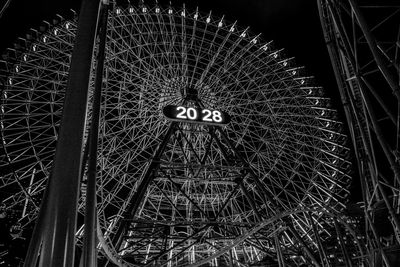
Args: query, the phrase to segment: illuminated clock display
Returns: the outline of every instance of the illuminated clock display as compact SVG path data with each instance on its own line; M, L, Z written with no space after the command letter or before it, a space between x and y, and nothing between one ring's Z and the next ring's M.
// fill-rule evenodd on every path
M168 105L163 108L163 113L166 118L170 120L177 121L181 121L197 123L214 124L226 124L230 122L230 116L225 112L221 111L202 108L189 107L181 106Z

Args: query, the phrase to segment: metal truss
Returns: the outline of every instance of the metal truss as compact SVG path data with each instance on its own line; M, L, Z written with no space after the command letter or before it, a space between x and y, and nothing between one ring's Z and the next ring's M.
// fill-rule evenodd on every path
M399 111L400 89L399 85L400 77L399 65L400 39L400 5L395 1L362 1L350 0L346 1L318 0L321 21L327 45L344 107L355 152L359 171L362 194L362 206L366 228L364 235L368 240L370 260L373 265L383 260L385 266L396 266L400 263L398 257L390 257L398 253L400 238L400 229L399 214L400 210L399 193L400 188L399 165L399 134L400 120Z
M84 239L90 228L85 228L85 219L96 211L96 226L98 263L103 266L230 266L264 265L295 266L303 264L319 266L345 266L360 265L366 263L365 244L357 231L357 221L351 221L342 214L348 195L350 165L346 139L336 113L320 87L278 49L250 31L212 15L188 10L184 7L178 9L142 6L112 7L108 14L104 53L104 71L99 70L97 59L92 67L98 71L90 76L87 119L82 145L81 168L84 172L80 178L76 240L78 246L88 250L88 244ZM3 152L0 156L3 172L0 187L6 194L1 201L18 215L18 221L24 229L31 228L36 219L39 207L43 194L51 169L57 141L74 38L77 30L76 19L66 20L60 17L58 22L30 35L6 55L1 74L1 132ZM166 120L161 111L164 106L182 104L222 110L233 117L228 125L217 126ZM84 208L90 193L88 188L94 171L97 177L96 208ZM197 100L188 99L188 91L197 91ZM96 130L97 113L99 120L98 143L93 135ZM95 84L102 84L101 96L94 92ZM90 141L97 143L97 158L92 151L94 146ZM101 50L96 43L95 52L102 55ZM93 158L97 164L97 173L94 169Z

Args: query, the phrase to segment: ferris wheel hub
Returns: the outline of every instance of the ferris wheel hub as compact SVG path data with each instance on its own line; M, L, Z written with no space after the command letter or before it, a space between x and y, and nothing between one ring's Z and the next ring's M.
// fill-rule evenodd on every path
M197 103L199 99L198 96L198 90L192 87L189 87L185 88L183 93L185 101L191 101Z

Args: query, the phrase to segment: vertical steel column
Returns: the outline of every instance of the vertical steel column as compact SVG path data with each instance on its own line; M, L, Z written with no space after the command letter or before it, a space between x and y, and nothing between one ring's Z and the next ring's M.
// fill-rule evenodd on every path
M289 223L287 225L290 230L299 243L301 244L309 258L310 258L315 267L321 267L321 266L313 254L308 246L302 238L294 227L291 222L287 222Z
M395 180L397 180L400 184L400 171L398 162L393 158L393 154L391 149L385 140L384 141L383 131L379 125L372 104L367 96L364 96L364 103L368 112L370 116L370 120L373 126L372 128L376 135L376 137L393 171ZM400 222L393 208L386 195L386 192L382 188L379 179L377 179L377 185L380 192L383 198L387 208L390 214L394 224L394 230L398 232L400 231Z
M24 263L24 267L36 267L39 253L41 246L43 229L45 225L45 214L44 212L47 208L48 202L48 194L49 194L48 190L45 190L41 202L39 215L36 221L34 229L31 238L26 257ZM48 180L46 186L47 189L49 185L49 181ZM44 215L40 217L41 213L43 213Z
M229 260L230 258L229 263L229 267L234 267L233 260L232 249L230 249L229 252Z
M98 137L100 114L102 82L104 66L104 55L107 31L108 9L108 3L103 3L102 5L100 19L101 17L101 23L99 26L99 46L97 55L96 72L93 98L92 115L92 119L89 138L89 155L87 179L87 190L85 208L84 232L83 261L83 267L97 267L96 238L96 221L97 211L96 207L97 203L96 187L97 165L97 159Z
M278 263L279 267L284 267L286 266L284 258L282 252L281 246L279 240L279 236L278 238L279 233L277 231L274 235L274 239L275 245L277 252Z
M348 0L357 20L362 31L365 37L372 54L379 69L392 89L394 95L397 97L398 101L400 101L400 88L393 77L388 69L384 59L380 54L378 48L377 44L368 27L360 11L358 6L354 0Z
M42 206L29 251L36 254L28 254L24 265L35 267L39 252L39 266L47 267L51 266L64 267L73 266L75 253L75 240L78 194L80 187L81 167L84 132L85 128L89 81L99 8L100 0L83 0L79 17L77 33L74 45L64 103L63 112L52 173L47 186L44 200L48 202Z
M380 241L376 228L372 220L368 206L373 197L368 187L368 178L378 187L380 193L384 196L387 196L379 182L377 174L376 166L368 166L369 163L373 164L375 160L371 154L369 145L364 132L358 128L358 124L362 124L361 118L354 107L353 100L348 95L350 90L348 87L348 77L342 73L343 70L341 64L350 64L355 69L359 69L355 61L354 57L348 44L348 39L335 6L336 4L328 0L318 0L318 4L323 32L339 90L346 115L355 150L360 173L360 177L363 201L365 204L364 212L366 228L365 235L369 243L368 249L369 253L369 263L373 264L372 256L376 250L381 255L386 266L390 266L388 259ZM371 122L377 124L371 127L376 133L378 141L384 151L390 165L395 175L395 182L399 179L398 163L394 161L394 157L388 148L386 143L382 145L383 140L382 131L378 126L373 110L373 107L366 96L362 105L368 108ZM375 60L381 56L377 50L377 45L375 40L369 31L362 15L354 0L350 3L357 21L366 39L370 49L373 54ZM364 91L362 84L365 84L371 93L375 96L375 91L364 77L360 74L356 74L356 78L360 87L360 91ZM387 207L390 213L393 207L385 201ZM382 108L390 115L387 111L389 109L381 102ZM381 68L381 72L386 80L387 78L384 74ZM393 222L398 224L398 219ZM358 140L362 138L362 142ZM367 134L370 134L370 129ZM396 230L397 226L393 228ZM371 231L372 235L368 233Z
M371 264L373 264L375 260L375 258L373 255L377 250L381 254L383 261L386 265L386 266L390 267L391 266L389 260L383 247L379 239L379 237L375 228L374 224L370 215L367 211L366 213L367 223L371 226L372 232L373 235L376 242L376 245L377 249L372 250L371 253L370 258Z
M347 267L351 267L353 266L350 258L346 249L346 245L345 245L343 237L338 224L335 218L334 220L334 224L337 235L339 240L339 244L341 248L343 255L345 263Z
M320 237L319 233L312 216L311 212L308 212L308 217L311 223L314 234L318 245L318 248L322 265L324 266L325 264L323 263L326 263L326 266L329 266L329 261L326 255L326 253Z

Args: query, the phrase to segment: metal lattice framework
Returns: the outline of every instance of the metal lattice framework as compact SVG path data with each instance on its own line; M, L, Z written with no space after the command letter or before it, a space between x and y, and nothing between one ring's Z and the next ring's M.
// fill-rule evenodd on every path
M377 264L382 256L385 266L395 266L399 265L399 260L390 256L398 254L400 224L399 219L400 206L399 197L399 111L400 89L399 53L400 29L399 23L400 15L400 4L395 1L337 1L325 0L319 1L320 15L329 51L345 110L355 150L360 173L365 223L366 227L364 236L368 239L370 260L373 264Z
M348 149L336 113L323 93L294 61L250 31L213 16L181 9L142 6L115 7L109 14L102 88L98 158L97 205L99 248L106 257L100 261L112 260L117 265L163 266L238 265L269 261L294 264L309 262L317 265L337 262L357 263L362 261L363 247L348 221L340 215L348 194L349 176ZM4 153L1 157L3 203L16 212L23 227L31 226L36 217L53 160L76 26L75 20L63 20L42 32L32 32L19 48L9 51L1 73L1 134ZM210 109L219 109L230 114L233 119L226 127L167 121L160 110L168 104L191 106L201 105ZM82 220L86 190L86 176L83 175L78 209L81 215L78 219L78 244L84 234ZM198 101L187 100L188 90L197 91ZM91 115L90 97L88 119Z

